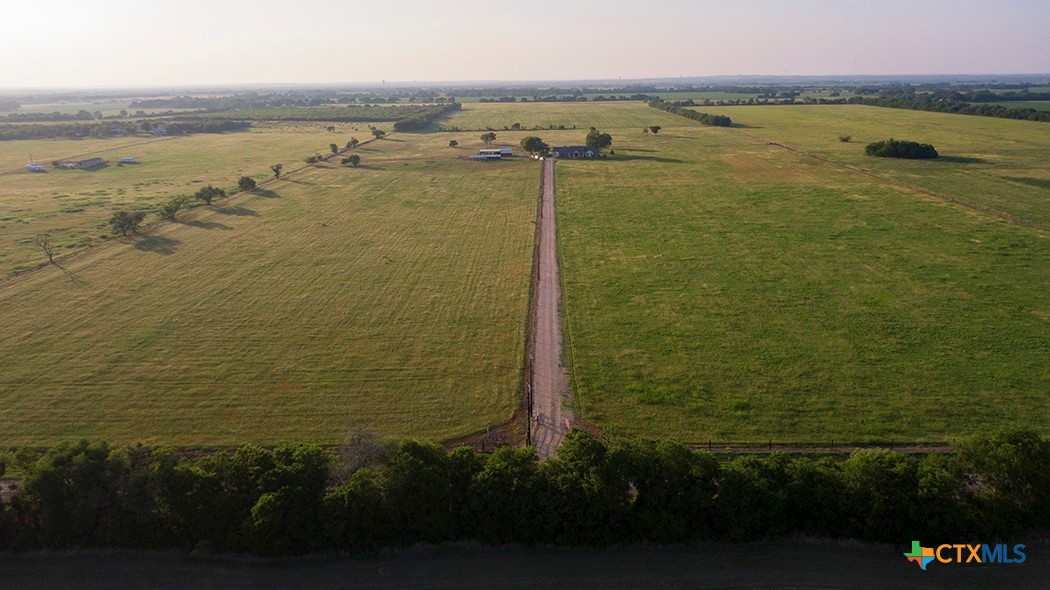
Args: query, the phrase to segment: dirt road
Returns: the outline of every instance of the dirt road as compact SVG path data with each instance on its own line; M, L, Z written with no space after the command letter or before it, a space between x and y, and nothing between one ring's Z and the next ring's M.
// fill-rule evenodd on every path
M569 386L568 372L562 364L563 332L560 306L561 302L560 281L557 252L554 171L554 160L546 159L543 164L542 192L539 218L538 245L538 268L533 291L532 317L530 331L532 358L529 378L532 392L532 443L541 458L555 454L572 420L572 412L569 406Z

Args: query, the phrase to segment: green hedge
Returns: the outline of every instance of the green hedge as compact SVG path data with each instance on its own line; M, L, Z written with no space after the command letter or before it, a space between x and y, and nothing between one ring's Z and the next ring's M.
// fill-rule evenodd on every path
M504 448L486 457L464 447L451 451L426 443L360 445L338 457L314 445L287 445L270 450L248 445L230 454L188 458L169 450L139 446L122 448L84 442L61 445L42 455L22 450L9 461L24 474L20 492L0 506L0 549L17 550L116 547L139 548L186 548L284 555L323 551L373 552L382 548L460 540L499 544L599 545L648 542L741 541L803 535L901 543L914 539L1001 539L1050 526L1050 442L1031 432L999 433L958 444L952 452L923 456L883 451L858 451L843 460L779 454L740 456L724 462L673 442L635 441L609 445L574 430L554 458L540 462L531 448Z
M889 157L909 159L932 159L938 157L938 153L932 144L921 144L917 142L909 141L900 141L892 139L869 143L864 150L869 155L883 157Z
M664 101L660 99L654 99L646 103L651 107L659 109L697 121L705 125L730 127L733 124L729 116L714 115L689 109L671 102ZM692 100L687 101L690 105L694 104Z

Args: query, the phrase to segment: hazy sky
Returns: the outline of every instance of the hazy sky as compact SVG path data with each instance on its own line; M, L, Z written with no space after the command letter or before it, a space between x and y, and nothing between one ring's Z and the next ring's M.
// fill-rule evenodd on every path
M1050 73L1050 1L1046 0L694 0L384 0L319 2L282 0L193 0L136 2L52 0L46 3L9 2L0 11L0 87L171 85L292 82L317 83L430 80L493 80L629 78L739 74L783 74Z

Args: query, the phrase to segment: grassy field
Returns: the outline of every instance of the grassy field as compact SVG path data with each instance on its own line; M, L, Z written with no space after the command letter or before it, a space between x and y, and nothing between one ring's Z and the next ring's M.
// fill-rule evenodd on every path
M255 196L241 195L130 239L115 240L59 260L64 270L53 266L0 280L0 428L6 445L46 445L80 436L120 443L138 441L188 446L285 441L339 443L349 428L362 424L385 436L409 436L437 440L467 434L508 419L518 403L539 172L536 163L525 160L487 165L457 160L441 135L396 136L359 149L364 164L358 170L327 164L267 186L268 191ZM274 159L237 143L242 148L223 161L220 152L197 153L172 172L185 183L205 169L237 163L228 179ZM214 137L189 137L162 144L172 159L176 150L214 149ZM286 150L295 138L288 134L276 139Z
M1046 163L1050 153L1050 126L1044 123L853 105L824 105L820 106L706 107L705 112L729 115L746 133L866 169L883 177L965 200L1050 226L1050 167ZM867 143L892 137L934 144L942 157L932 161L908 161L866 156L863 148ZM839 134L852 135L852 144L838 141Z
M768 143L766 137L940 190L967 189L966 196L1041 219L1049 217L1046 189L1003 177L1046 178L1049 153L1044 124L885 109L824 107L712 109L750 128L680 127L653 136L626 135L616 140L617 157L599 161L571 161L558 164L559 226L568 332L579 415L614 435L670 436L690 441L860 442L878 440L939 441L1005 426L1027 426L1046 432L1050 410L1050 241L1045 233L985 216ZM924 163L865 159L863 142L892 136L933 142L954 160ZM837 133L853 133L858 143L838 143ZM986 187L979 194L967 182Z
M352 135L364 140L370 136L365 124L336 124L335 134L324 130L324 124L264 124L249 132L161 138L144 137L73 140L0 141L0 182L0 275L35 265L42 261L43 254L32 245L37 234L50 234L61 252L69 252L98 242L111 231L106 222L114 210L120 208L152 208L177 194L191 194L207 183L232 189L242 174L261 180L272 176L268 166L278 161L290 166L300 164L306 156L327 150L330 143L345 144ZM75 159L97 155L109 161L109 166L89 171L51 169L50 162L57 159ZM30 173L23 169L31 154L34 160L49 166L46 173ZM123 156L137 157L141 164L116 167L116 162Z
M526 129L537 127L544 128L561 126L585 130L592 126L605 130L617 128L641 128L648 125L675 126L691 126L697 124L689 120L652 108L641 102L626 101L622 102L540 103L468 103L459 111L439 122L439 126L446 128L458 128L464 130L501 130L519 122Z

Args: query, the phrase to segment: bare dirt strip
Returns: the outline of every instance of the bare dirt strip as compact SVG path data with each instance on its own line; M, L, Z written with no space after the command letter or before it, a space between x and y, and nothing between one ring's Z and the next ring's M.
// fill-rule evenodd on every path
M568 403L569 387L568 371L561 362L563 347L563 326L560 312L561 290L557 250L554 171L555 161L547 159L543 160L541 199L538 223L538 249L537 266L532 293L533 298L530 329L529 390L531 429L531 443L541 458L553 456L569 429L573 415Z

